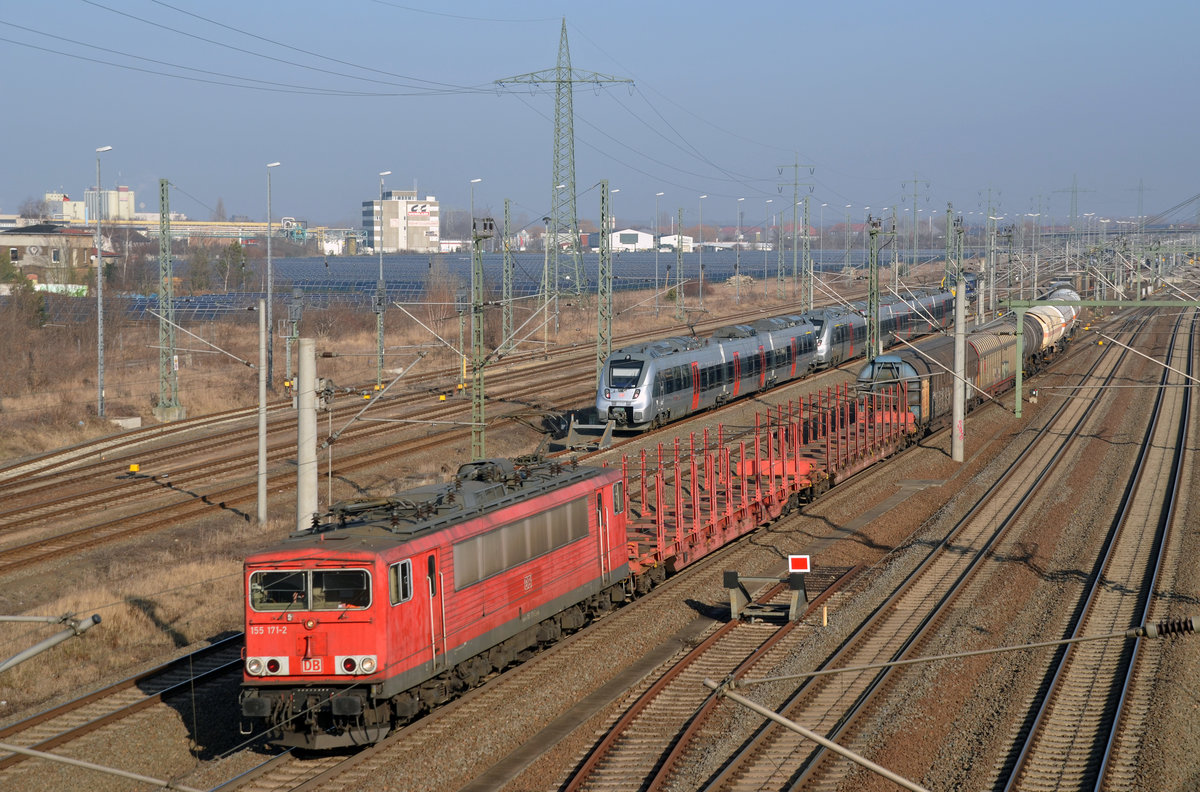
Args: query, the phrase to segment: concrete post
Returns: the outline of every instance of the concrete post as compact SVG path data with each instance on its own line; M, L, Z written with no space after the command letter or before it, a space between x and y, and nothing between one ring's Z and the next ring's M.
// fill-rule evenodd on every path
M259 378L258 441L257 482L257 521L259 525L265 525L267 520L267 471L266 416L267 384L266 301L261 298L258 302L259 334L259 364L258 368Z
M301 530L311 529L313 517L317 512L318 474L316 446L317 425L316 412L315 340L310 338L300 338L298 344L298 386L296 391L298 409L297 484L296 529Z
M961 268L957 272L955 295L954 369L952 417L953 421L952 434L952 461L957 462L964 462L964 430L966 390L965 379L966 320L967 304L966 284Z

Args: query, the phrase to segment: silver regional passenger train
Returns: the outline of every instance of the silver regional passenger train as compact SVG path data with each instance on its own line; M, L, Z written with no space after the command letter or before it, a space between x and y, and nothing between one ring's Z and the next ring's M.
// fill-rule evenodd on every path
M826 308L803 314L788 314L720 328L709 337L677 336L614 350L605 362L596 400L597 414L601 422L611 420L621 429L646 429L805 376L815 370L835 366L865 353L867 331L866 304L860 301L845 308ZM884 346L946 328L953 320L953 296L949 291L915 291L905 300L894 298L880 304L880 334Z

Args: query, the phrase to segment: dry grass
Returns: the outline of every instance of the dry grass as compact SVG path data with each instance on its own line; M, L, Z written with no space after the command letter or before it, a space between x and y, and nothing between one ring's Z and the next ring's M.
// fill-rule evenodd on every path
M167 542L167 546L151 552L115 552L103 567L98 584L71 591L31 609L22 615L53 616L68 614L80 620L96 613L103 619L99 625L0 675L0 717L6 720L47 704L70 691L72 696L94 688L98 680L119 678L148 663L178 654L186 647L213 639L242 625L241 565L247 550L261 548L269 536L283 536L292 525L277 518L266 529L241 527L241 522L203 527ZM22 625L5 630L2 654L9 656L63 629L56 625Z

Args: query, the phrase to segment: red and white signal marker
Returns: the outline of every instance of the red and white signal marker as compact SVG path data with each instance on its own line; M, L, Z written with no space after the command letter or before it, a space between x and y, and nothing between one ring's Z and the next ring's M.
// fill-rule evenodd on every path
M810 555L788 555L789 573L807 573L811 571Z

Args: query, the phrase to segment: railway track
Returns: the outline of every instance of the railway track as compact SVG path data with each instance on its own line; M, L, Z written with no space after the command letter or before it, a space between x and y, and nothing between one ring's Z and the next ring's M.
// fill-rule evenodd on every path
M1132 768L1108 760L1120 733L1143 734L1149 714L1145 688L1134 693L1134 673L1140 642L1108 641L1077 644L1055 653L1046 670L1047 685L1038 700L1030 703L1036 715L1021 741L1013 766L1000 768L999 778L1007 780L1005 790L1133 788ZM1099 564L1089 583L1079 617L1070 624L1067 637L1114 632L1145 622L1167 545L1179 494L1190 412L1191 390L1185 387L1194 370L1194 310L1177 321L1167 362L1156 398L1154 414L1138 463L1134 485L1127 493L1119 521L1101 551Z
M214 509L233 511L249 521L257 491L252 453L235 449L251 447L258 428L241 425L219 438L201 441L181 439L158 451L139 450L110 455L105 461L87 464L77 471L50 469L41 476L28 475L20 487L6 488L0 495L0 539L11 535L7 546L0 546L0 574L94 547L98 544L129 538L209 513ZM469 406L451 399L428 406L428 391L396 398L382 397L381 411L374 419L350 426L338 438L341 451L330 476L341 477L450 443L466 442L468 431L461 415ZM595 380L591 371L561 375L558 369L593 360L591 350L568 353L566 357L548 361L529 360L526 365L490 379L489 401L513 405L509 411L494 411L492 422L511 420L528 410L531 397L544 395L543 381L553 375L556 388L567 402L590 398ZM294 439L288 435L268 447L269 478L273 491L294 488ZM149 452L168 462L167 472L130 474L125 468L132 460L146 459ZM294 432L292 417L287 410L267 431L279 435ZM395 422L412 421L415 428L405 437L382 446L378 440L395 437ZM219 453L226 447L234 452L188 465L182 463L184 453ZM358 403L339 408L338 417L345 420L362 408ZM101 514L109 510L98 523L72 528L89 514ZM131 512L123 504L149 502L150 507ZM239 414L232 412L220 420L236 420ZM711 322L714 326L730 322L728 317ZM357 445L370 450L346 452ZM629 440L645 443L646 435ZM37 536L39 531L53 531L49 536ZM674 425L662 431L677 431Z
M238 633L145 672L125 679L1 729L0 742L45 751L64 745L85 735L114 724L160 702L171 694L186 691L232 673L240 673L242 636ZM22 754L0 752L0 786L13 789L22 788L18 769L29 757Z
M863 666L903 659L915 655L923 637L928 634L1007 529L1021 515L1024 503L1047 479L1094 409L1095 402L1068 399L997 483L856 632L816 670ZM762 727L703 788L716 790L776 788L834 789L850 767L824 748L815 750L799 736L770 722ZM854 748L872 698L885 690L894 672L884 669L819 676L804 683L778 708L781 714L841 744ZM1115 354L1111 350L1097 361L1087 379L1098 382L1112 381L1126 352Z
M730 619L686 655L674 663L629 705L564 786L563 791L600 790L658 789L673 775L679 754L670 750L702 723L712 711L712 699L702 684L704 678L723 678L739 675L759 666L770 665L770 657L787 655L811 632L803 622L783 619ZM834 571L821 583L813 586L824 591L807 606L800 619L809 617L859 569ZM756 604L785 612L792 593L778 583L756 597Z

